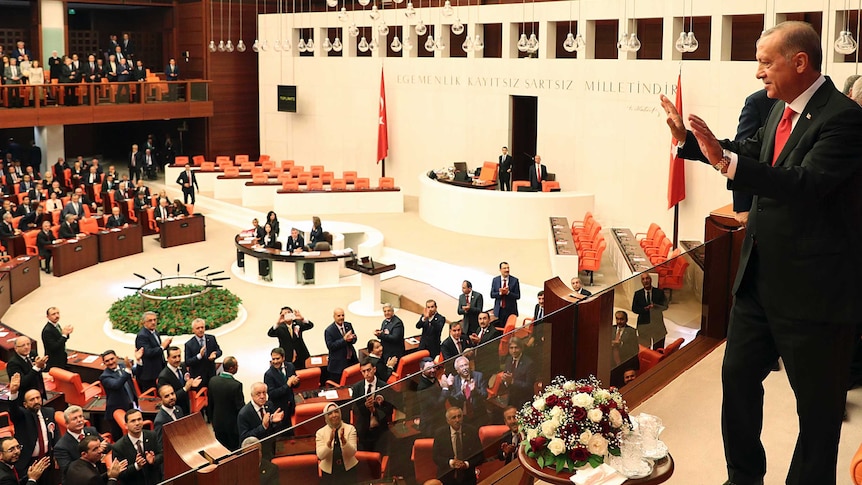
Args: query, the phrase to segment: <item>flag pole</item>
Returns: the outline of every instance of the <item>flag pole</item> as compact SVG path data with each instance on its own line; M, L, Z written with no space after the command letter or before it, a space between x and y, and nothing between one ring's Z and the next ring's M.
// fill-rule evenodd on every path
M678 241L679 219L679 201L674 206L673 234L672 243L674 249L678 248ZM678 75L681 79L682 60L680 58Z

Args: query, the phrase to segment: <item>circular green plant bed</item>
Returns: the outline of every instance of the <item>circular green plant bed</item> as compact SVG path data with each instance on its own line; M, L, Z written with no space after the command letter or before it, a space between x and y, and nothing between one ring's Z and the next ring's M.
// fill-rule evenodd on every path
M237 318L239 304L242 299L224 288L213 288L198 297L173 300L156 300L145 298L136 293L117 300L107 312L114 329L127 333L137 333L140 329L140 319L143 312L148 311L156 312L159 316L157 328L160 334L170 336L192 334L191 323L195 318L203 318L207 323L207 329L210 330L231 322ZM202 291L203 286L183 284L143 291L148 294L159 297L179 296Z

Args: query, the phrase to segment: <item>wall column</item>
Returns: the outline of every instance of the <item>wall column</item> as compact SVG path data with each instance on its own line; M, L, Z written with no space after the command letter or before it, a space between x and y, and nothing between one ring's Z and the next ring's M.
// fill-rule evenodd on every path
M45 61L51 57L51 52L56 51L61 55L66 54L66 33L65 20L67 12L65 2L61 0L39 0L38 4L40 9L41 31L41 36L42 40L41 45L42 52L38 54L34 53L47 70L49 67Z
M51 125L49 126L40 126L34 127L34 140L37 146L41 147L42 157L40 171L43 175L50 172L50 166L56 163L58 157L65 157L64 142L64 125Z

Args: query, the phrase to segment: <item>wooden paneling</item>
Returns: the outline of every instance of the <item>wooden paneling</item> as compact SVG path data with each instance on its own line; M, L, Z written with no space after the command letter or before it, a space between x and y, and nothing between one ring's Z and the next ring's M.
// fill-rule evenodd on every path
M65 107L60 108L22 109L15 111L15 117L6 116L0 118L0 128L10 128L24 126L69 125L113 122L111 123L141 120L157 120L169 118L187 118L195 116L212 116L214 112L214 102L195 102L193 103L168 103L124 104L116 105L106 104L93 107L89 106Z

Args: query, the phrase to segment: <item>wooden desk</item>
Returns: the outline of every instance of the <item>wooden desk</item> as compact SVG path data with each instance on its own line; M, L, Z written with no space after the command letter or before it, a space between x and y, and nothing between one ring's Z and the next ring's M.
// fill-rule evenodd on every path
M160 408L161 399L156 397L140 397L138 399L141 412L147 417L154 417L158 412ZM86 406L83 407L85 412L98 413L104 414L106 407L106 397L99 397L89 402ZM106 417L106 419L112 419L112 417Z
M140 225L135 224L125 228L119 228L104 230L97 233L99 244L99 261L103 262L143 252L142 233L142 229Z
M13 257L26 255L26 244L23 235L18 235L16 236L0 238L0 242L6 249L8 255Z
M91 383L98 381L105 368L104 364L99 355L75 350L67 349L67 362L70 371L78 373L80 375L82 382ZM84 360L92 356L98 357L93 362L84 362Z
M40 287L39 256L22 256L17 258L13 258L8 262L0 265L0 273L6 273L10 288L10 303L15 303L31 292ZM0 298L4 298L1 294Z
M343 388L331 389L319 389L308 391L296 396L296 403L298 404L302 403L306 404L313 403L329 402L340 403L352 400L349 387L341 387ZM317 395L322 391L337 391L337 397L331 399Z
M12 340L20 336L23 336L23 334L5 324L0 324L0 333L5 333L4 335L0 335L0 360L7 362L9 361L14 353L14 345ZM32 338L31 342L36 343ZM36 349L35 345L33 348Z
M98 242L96 237L90 236L85 236L77 239L77 242L64 242L57 244L47 246L52 253L53 259L53 275L59 277L90 266L97 264L99 260Z
M204 241L206 240L205 225L205 219L203 215L196 214L191 216L177 219L170 219L158 222L159 227L161 248L166 248L186 244Z
M436 180L441 183L459 187L475 189L496 190L497 186L498 185L496 181L488 182L482 182L477 179L468 181L461 181L450 179L437 178Z
M11 306L11 289L10 278L7 273L0 273L0 317L2 317Z
M524 472L519 485L528 485L533 483L535 478L554 485L569 485L572 483L570 479L572 474L565 471L557 473L551 468L543 468L539 467L535 459L531 458L526 455L524 446L520 446L518 450L518 458L523 468ZM639 479L630 479L625 481L623 485L654 485L662 483L670 479L674 470L674 463L670 453L666 457L656 462L653 471L649 476Z

